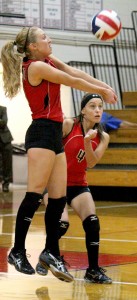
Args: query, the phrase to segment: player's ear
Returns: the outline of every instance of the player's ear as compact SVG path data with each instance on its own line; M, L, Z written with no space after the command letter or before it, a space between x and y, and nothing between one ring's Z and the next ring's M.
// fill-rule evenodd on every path
M85 111L85 106L81 111L81 115L84 115Z
M29 46L30 51L33 51L37 49L37 44L35 43L30 43Z

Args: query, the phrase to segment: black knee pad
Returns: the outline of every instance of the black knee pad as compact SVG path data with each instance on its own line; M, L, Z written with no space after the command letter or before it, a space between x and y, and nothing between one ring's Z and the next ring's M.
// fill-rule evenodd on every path
M32 218L34 214L39 207L41 203L42 199L42 195L37 193L31 192L27 192L19 208L17 215L17 222L23 222L23 220L24 220L30 223Z
M99 218L95 215L91 215L87 217L83 222L83 227L85 232L88 233L92 234L92 236L94 232L98 232L100 231L100 227Z
M26 192L26 194L21 204L21 207L25 209L26 209L26 213L27 212L27 208L29 208L35 211L37 210L41 203L43 199L42 195L38 193L32 192Z
M59 240L64 234L65 236L65 234L67 231L69 227L69 222L68 221L64 221L60 220L59 223Z
M46 216L48 215L50 215L48 216L53 215L60 219L64 209L66 202L66 197L62 197L58 199L56 199L48 198L48 204L46 210Z

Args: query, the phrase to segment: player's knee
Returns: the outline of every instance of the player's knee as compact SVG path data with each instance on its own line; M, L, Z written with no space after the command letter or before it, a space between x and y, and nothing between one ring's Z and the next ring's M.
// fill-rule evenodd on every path
M91 215L87 217L83 222L83 226L84 230L86 233L89 232L93 233L94 232L99 232L100 230L100 225L98 216L94 215Z
M60 213L58 214L62 214L65 206L66 204L66 197L62 197L57 199L49 198L48 199L48 203L47 207L46 212L51 211L49 212L55 214L53 215Z

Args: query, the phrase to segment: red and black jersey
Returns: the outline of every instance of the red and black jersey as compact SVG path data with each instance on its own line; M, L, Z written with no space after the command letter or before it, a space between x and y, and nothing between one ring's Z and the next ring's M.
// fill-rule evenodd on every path
M56 84L48 81L46 80L42 80L42 82L37 86L33 86L29 83L28 78L28 68L30 64L31 64L33 60L31 60L25 61L24 59L22 67L23 77L23 84L24 92L29 104L32 114L32 118L35 119L44 118L49 119L60 122L63 122L63 115L61 106L60 93L60 84ZM56 68L52 61L49 59L45 59L45 62L55 68Z
M86 174L87 164L85 156L84 141L84 136L82 128L80 123L75 122L71 131L68 135L68 136L63 139L63 142L67 160L67 186L87 186L88 184L86 178ZM99 135L97 133L97 136L91 141L93 150L95 150L97 147L100 141Z

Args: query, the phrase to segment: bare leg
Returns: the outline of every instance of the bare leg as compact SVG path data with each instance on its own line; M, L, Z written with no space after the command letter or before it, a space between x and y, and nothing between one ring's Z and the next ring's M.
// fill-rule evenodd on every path
M135 128L136 130L137 126L137 123L130 122L123 120L120 125L120 128L126 129L131 128Z

